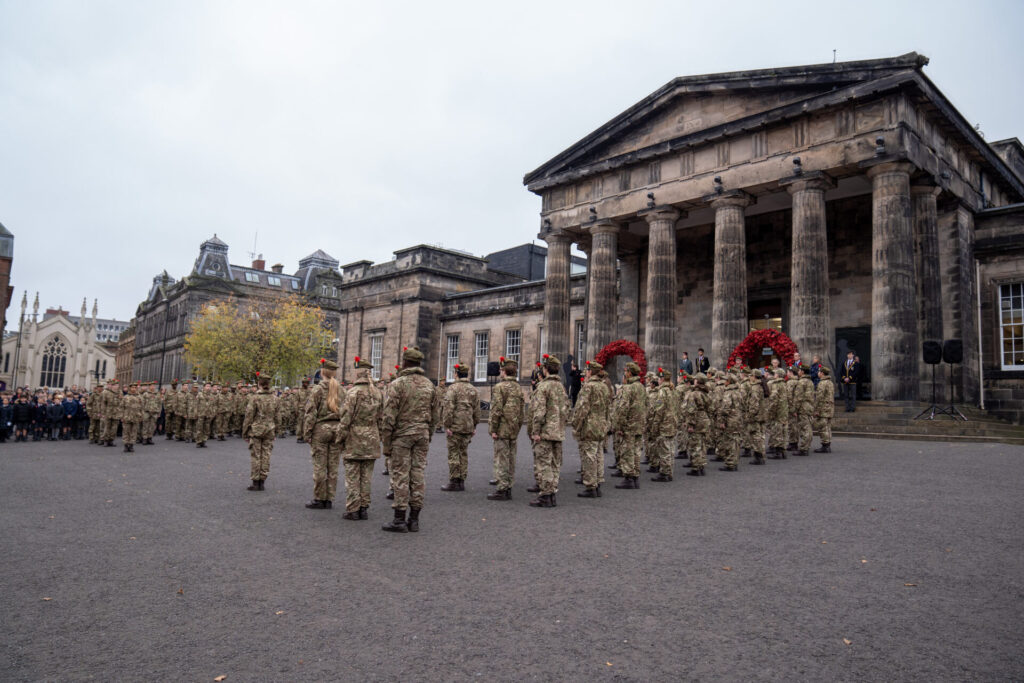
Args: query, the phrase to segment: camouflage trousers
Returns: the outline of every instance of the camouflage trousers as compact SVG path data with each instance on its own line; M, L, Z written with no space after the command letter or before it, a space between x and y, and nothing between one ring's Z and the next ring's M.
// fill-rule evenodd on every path
M271 456L274 442L273 438L260 439L254 438L249 439L249 447L251 458L251 479L255 481L262 481L266 479L269 473Z
M142 424L140 432L140 437L142 441L152 439L155 433L157 421L157 416L146 417Z
M541 495L549 495L557 492L559 478L562 462L562 441L542 440L533 445L535 477L539 486Z
M788 443L798 443L799 439L800 431L799 419L797 415L791 414L787 423L788 439Z
M688 453L691 465L694 467L705 467L707 464L707 452L708 448L705 432L694 431L688 433Z
M127 421L122 423L122 440L125 445L136 444L139 440L139 430L140 422Z
M211 418L207 417L200 417L196 419L194 436L196 443L204 443L208 440L210 433Z
M788 441L788 426L786 422L776 422L768 422L769 444L771 448L786 448Z
M239 414L235 413L232 417L230 425L231 432L240 432L244 421L244 414Z
M341 446L335 443L339 425L337 421L319 423L314 426L310 442L314 487L314 500L320 500L333 501L336 494L341 454Z
M101 441L112 441L116 438L119 421L118 419L105 418L103 421Z
M517 448L517 439L494 439L494 478L497 482L497 490L503 491L511 489L514 482Z
M722 432L719 439L719 446L715 454L722 457L726 467L737 467L738 465L741 442L743 438L744 430L741 425L728 425Z
M167 436L173 436L178 434L180 417L173 413L167 413L165 417L165 432Z
M197 420L194 418L183 418L182 423L182 432L179 436L183 439L194 439Z
M374 467L374 460L370 459L363 460L351 459L345 459L343 463L346 494L345 508L347 512L357 511L362 507L369 508L371 499L371 483Z
M211 436L221 437L226 435L228 431L228 415L224 413L218 413L213 420L211 432Z
M684 427L677 435L677 452L681 454L684 453L688 453L689 432Z
M88 430L89 442L96 442L100 441L103 430L102 425L103 420L99 418L90 419Z
M417 509L423 508L425 488L424 470L427 462L427 456L430 440L429 428L425 426L420 434L397 437L392 442L389 471L391 484L394 494L393 509L403 510L409 507Z
M658 467L660 474L672 476L674 471L674 457L675 453L674 444L674 437L670 436L651 436L648 441L649 457L652 466Z
M463 480L467 479L468 469L468 447L472 438L472 434L460 434L452 432L452 435L447 437L447 453L449 469L449 478Z
M640 434L624 434L616 434L615 445L615 453L619 468L624 476L629 477L638 477L640 465L640 449L642 437Z
M745 424L746 430L744 447L750 448L754 453L764 453L765 449L765 424L758 421L751 421Z
M798 448L801 451L808 451L812 443L813 434L812 427L811 415L807 413L800 413L794 422L796 427Z
M578 441L581 464L582 478L584 486L589 489L596 488L600 482L600 477L603 461L603 455L601 450L602 442L598 441Z
M814 431L819 433L822 444L830 444L832 439L832 418L828 417L819 417L813 419L813 427Z

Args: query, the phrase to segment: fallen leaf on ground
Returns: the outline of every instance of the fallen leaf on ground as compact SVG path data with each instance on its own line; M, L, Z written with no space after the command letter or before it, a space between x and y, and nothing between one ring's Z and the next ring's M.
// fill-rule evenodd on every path
M111 503L114 501L110 500L106 500L106 503Z
M213 680L218 683L225 680L227 678L226 675L222 675L215 677Z
M136 540L136 537L129 537L129 540Z
M576 537L576 534L574 533L569 535L571 536L569 537Z
M45 601L50 601L53 599L50 597L43 597L42 600Z
M821 544L827 544L827 541L821 541Z
M723 566L721 569L724 571L732 571L732 567L730 566Z
M55 519L55 516L50 514L49 519Z
M184 594L183 588L179 588L176 594L183 595L183 592Z
M611 666L612 666L614 665L610 662L606 662L606 665L610 667Z
M275 614L278 615L284 614L284 611L282 610L278 611L276 611Z
M870 508L870 511L876 511L876 508Z
M951 552L952 550L952 548L946 548L945 551L947 552Z
M867 562L867 560L865 559L861 559L861 563L864 564L868 563Z
M852 644L852 641L846 638L843 638L843 642L848 646Z
M904 583L904 586L907 587L915 587L918 585L915 583Z

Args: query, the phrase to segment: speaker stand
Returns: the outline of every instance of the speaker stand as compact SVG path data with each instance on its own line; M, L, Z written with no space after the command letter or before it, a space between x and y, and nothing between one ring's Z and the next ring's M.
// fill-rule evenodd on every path
M936 364L932 364L932 398L931 405L914 418L914 420L923 419L934 420L936 413L942 414L945 411L937 406L936 397ZM928 414L927 418L923 417Z
M950 390L950 402L949 406L937 410L935 414L945 414L950 416L954 420L959 419L965 421L969 421L953 404L954 393L953 372L953 364L950 364L949 378Z

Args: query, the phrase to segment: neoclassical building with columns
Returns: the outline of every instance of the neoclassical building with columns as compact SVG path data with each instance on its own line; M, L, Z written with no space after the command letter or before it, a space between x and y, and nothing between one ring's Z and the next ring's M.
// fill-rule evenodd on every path
M589 256L583 305L586 357L617 338L635 341L646 350L650 366L676 367L682 351L703 347L720 368L752 328L778 326L794 340L807 360L815 353L833 364L839 364L853 348L868 366L872 398L893 401L918 400L927 377L921 357L922 340L961 339L965 361L956 368L956 399L979 400L983 359L1002 357L1002 346L981 353L980 342L992 346L989 333L979 335L978 262L975 253L976 226L998 216L1005 240L1024 235L1024 185L1018 140L988 143L924 74L927 58L911 53L895 58L682 77L673 80L524 177L527 188L542 198L540 237L548 246L543 323L546 350L563 358L573 352L569 257L573 244Z

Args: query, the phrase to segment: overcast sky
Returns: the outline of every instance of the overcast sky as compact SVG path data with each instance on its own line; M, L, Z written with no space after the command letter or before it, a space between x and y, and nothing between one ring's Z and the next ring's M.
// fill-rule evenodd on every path
M101 317L131 318L155 275L165 268L176 279L190 272L201 242L215 233L229 244L232 263L248 264L252 248L293 273L299 259L320 247L342 262L389 260L394 250L424 242L481 254L533 240L538 230L540 199L523 188L521 177L675 76L826 62L876 58L918 51L932 59L925 72L989 141L1024 135L1024 48L1020 42L1024 2L681 2L358 2L185 2L0 0L0 221L16 236L10 328L16 327L22 291L40 292L41 307L62 306L77 315L83 297L99 299Z

